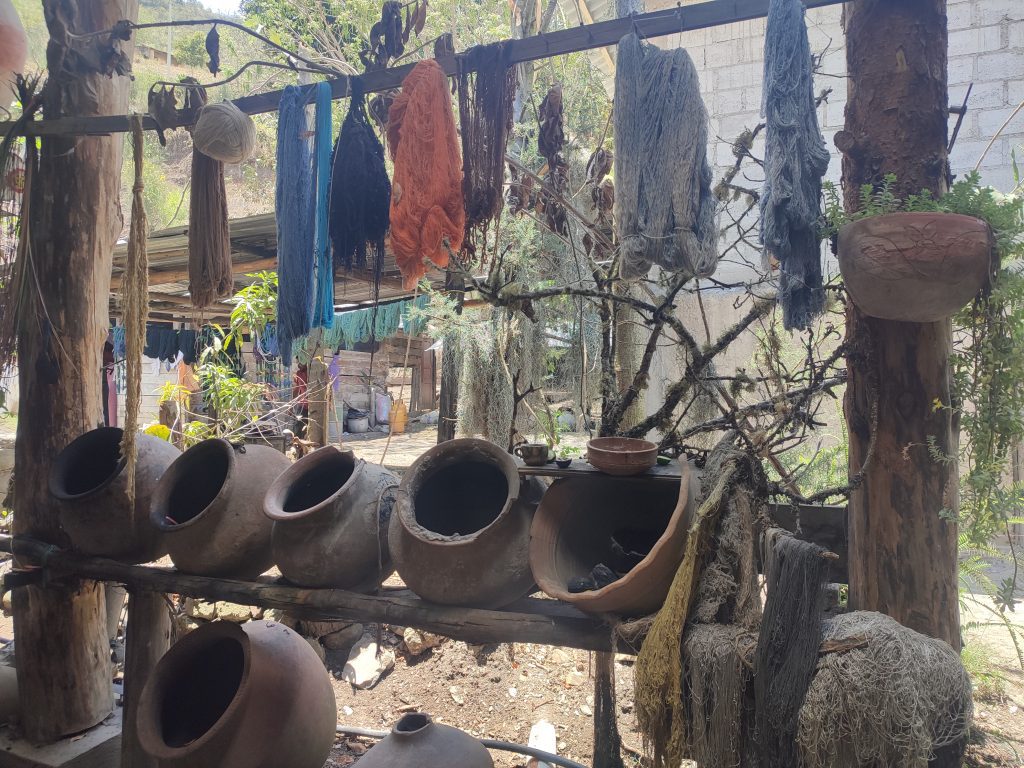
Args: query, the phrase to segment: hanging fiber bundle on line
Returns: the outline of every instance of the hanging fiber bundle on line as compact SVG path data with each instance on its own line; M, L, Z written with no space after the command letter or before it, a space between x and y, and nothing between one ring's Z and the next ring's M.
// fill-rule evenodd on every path
M389 150L394 162L394 191L391 202L391 246L406 288L411 289L426 273L425 258L442 268L448 265L449 251L458 252L463 242L466 216L462 194L462 166L447 80L440 65L435 60L422 60L416 64L403 83L402 90L390 107L387 134Z
M509 65L506 45L498 44L475 46L459 56L458 96L463 158L463 194L466 211L466 245L472 250L476 244L474 230L479 229L481 242L486 242L487 226L502 209L506 146L513 123L513 103L517 82L516 68Z
M275 203L277 232L278 274L279 282L277 316L278 342L284 364L290 366L292 341L306 334L312 326L313 312L315 227L313 162L306 108L310 89L289 85L284 90L279 109L277 144L277 173Z
M618 224L623 276L643 277L654 263L671 272L704 278L714 272L718 258L715 214L716 204L711 187L711 169L707 159L708 116L701 96L697 73L689 54L683 49L665 51L641 42L634 32L620 39L616 69L614 123L616 143L616 179L615 218Z
M255 125L250 116L241 111L233 102L226 101L203 106L193 131L193 139L195 147L204 154L225 163L235 164L243 162L251 157L256 145L256 132Z
M332 145L332 109L331 88L328 83L322 82L316 85L315 106L315 134L314 143L315 163L314 167L316 196L315 205L314 269L315 300L312 327L331 327L334 315L334 272L332 264L328 230L329 220L330 175Z
M765 120L765 184L760 198L761 234L766 263L772 255L779 261L781 274L779 292L785 329L804 328L822 312L824 305L819 228L822 179L828 167L830 156L819 128L816 112L811 55L802 0L771 0L767 20L762 115Z
M335 147L331 174L329 232L334 254L334 269L367 268L367 246L373 247L374 273L380 275L385 251L384 241L389 225L389 211L391 203L391 184L386 171L383 147L372 127L366 108L363 82L358 76L349 79L351 94L349 110L342 125Z

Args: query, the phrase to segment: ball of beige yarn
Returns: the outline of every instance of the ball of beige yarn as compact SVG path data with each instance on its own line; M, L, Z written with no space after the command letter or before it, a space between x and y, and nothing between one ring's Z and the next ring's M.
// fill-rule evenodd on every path
M233 102L227 101L203 106L193 132L194 147L200 152L214 159L227 163L239 163L248 159L254 152L256 140L255 126L250 116L241 111Z

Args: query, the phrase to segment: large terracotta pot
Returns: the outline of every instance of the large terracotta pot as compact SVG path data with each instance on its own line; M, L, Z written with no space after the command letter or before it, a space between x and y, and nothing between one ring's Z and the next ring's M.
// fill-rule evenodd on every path
M261 621L241 625L219 620L202 626L183 637L161 658L141 693L137 718L138 740L144 751L158 761L161 768L323 768L333 742L337 719L335 696L327 672L314 650L301 636L280 623Z
M679 484L640 478L618 478L597 475L556 480L547 491L534 518L531 538L530 559L537 585L549 596L571 603L586 612L634 617L647 615L660 609L683 556L688 526L696 508L699 484L695 471L686 462L680 462L682 476ZM599 589L571 593L567 585L574 579L587 578L599 563L616 571L616 560L623 560L623 554L615 552L616 541L629 546L629 541L654 542L648 553L624 575Z
M839 265L848 291L855 305L867 315L890 320L914 322L934 322L950 317L970 302L989 282L993 268L994 241L991 229L985 221L967 216L943 213L895 213L863 219L849 224L840 229L838 240Z
M138 433L134 506L129 502L124 460L120 448L123 430L109 426L89 431L75 439L57 456L49 475L49 491L56 500L61 524L76 551L93 556L112 558L127 563L143 563L158 559L166 553L166 545L160 532L149 524L148 515L153 491L164 472L182 453L168 442L144 433Z
M288 580L300 586L341 588L357 591L374 590L393 571L387 540L389 523L399 481L397 476L380 466L357 460L352 452L328 446L305 456L290 467L271 485L264 499L264 512L273 522L273 554L275 563Z
M493 768L493 762L486 748L476 739L458 729L433 722L428 714L412 713L404 716L397 722L390 734L373 747L358 760L359 768Z
M544 487L534 478L520 478L515 460L498 446L480 439L459 439L443 442L420 456L403 476L389 534L390 549L395 566L407 586L425 600L440 604L495 608L505 605L527 594L534 584L528 561L530 523Z
M284 455L270 447L257 445L235 446L223 439L211 439L199 443L183 453L168 469L153 494L150 516L151 523L165 533L169 554L176 567L186 574L245 579L257 577L273 565L271 541L273 522L262 513L263 499L271 483L291 465Z

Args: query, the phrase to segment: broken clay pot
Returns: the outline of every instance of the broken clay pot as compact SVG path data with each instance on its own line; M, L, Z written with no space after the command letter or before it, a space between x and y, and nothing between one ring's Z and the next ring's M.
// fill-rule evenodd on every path
M137 435L137 450L134 506L129 501L127 493L126 462L121 455L122 428L103 427L87 432L74 440L58 454L49 475L49 489L57 504L61 524L69 538L73 549L86 555L109 558L130 564L150 562L166 554L166 545L160 532L149 524L148 517L152 493L162 475L182 452L165 440L143 433Z
M544 486L533 477L520 478L515 460L497 445L480 439L459 439L443 442L420 456L404 474L389 531L389 543L394 564L406 585L420 597L432 603L489 608L501 607L527 594L534 585L528 558L530 524Z
M154 492L150 513L151 523L165 533L168 551L175 566L185 574L245 579L255 578L273 565L271 539L273 522L262 513L263 498L269 486L291 463L283 454L270 447L257 445L235 446L223 439L208 439L185 451L169 468Z
M476 739L459 729L433 722L429 715L421 713L412 713L404 716L395 724L391 733L368 751L358 762L360 768L459 768L493 768L493 762L486 748Z
M163 768L323 768L333 742L337 717L335 696L327 673L315 651L299 634L276 622L257 621L242 625L218 621L199 627L178 641L159 661L141 693L137 720L139 744Z
M387 540L389 522L399 481L397 476L380 466L368 464L350 452L328 445L300 459L279 476L267 491L262 508L273 522L273 554L275 562L287 580L299 586L337 588L365 592L375 590L393 571Z
M530 561L537 584L549 596L568 602L589 613L637 617L649 615L660 609L683 556L688 526L697 506L699 479L688 463L680 462L682 476L679 484L647 479L596 475L556 480L548 489L535 515L531 535ZM568 585L575 580L585 579L600 565L618 572L627 567L625 574L598 589L578 592L569 591ZM649 541L650 550L633 555L638 561L621 566L625 555L617 542Z

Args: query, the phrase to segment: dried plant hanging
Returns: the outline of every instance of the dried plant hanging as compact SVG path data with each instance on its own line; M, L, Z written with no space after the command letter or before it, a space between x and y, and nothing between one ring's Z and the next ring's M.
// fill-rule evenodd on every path
M148 304L148 261L147 250L148 224L143 195L143 168L144 140L141 115L132 117L131 143L133 156L134 178L132 192L131 218L127 248L125 279L122 286L125 317L125 352L127 385L125 421L121 446L121 453L126 462L125 468L129 508L134 511L137 450L136 446L141 402L141 382L143 350L146 344L146 328Z
M374 274L380 275L384 256L384 242L389 226L389 211L391 200L391 185L385 165L384 150L369 120L361 78L354 77L350 79L351 96L349 110L342 125L334 150L330 195L329 233L333 249L334 269L366 268L368 248L373 250Z
M506 147L513 123L513 102L518 79L515 67L509 65L507 45L499 43L485 46L476 46L458 57L459 73L457 82L463 158L463 194L466 210L466 236L464 247L469 255L473 256L479 245L485 245L489 223L498 216L502 208Z
M449 263L449 251L458 252L462 247L465 225L465 209L462 197L462 166L447 80L441 67L435 60L422 60L416 64L403 83L402 91L390 108L388 129L388 147L394 162L394 191L391 202L391 245L406 288L412 288L427 272L427 259L443 269Z
M562 154L565 142L564 123L563 96L562 86L558 84L550 88L539 108L538 150L546 161L547 170L544 179L543 189L547 192L541 198L546 224L552 231L563 236L568 234L568 223L565 207L558 201L565 195L568 185L568 164Z
M805 328L824 308L819 227L822 182L830 157L818 124L813 83L812 60L802 1L798 0L771 0L767 22L762 115L765 119L765 184L760 198L761 232L765 262L775 257L781 265L779 295L786 329Z
M189 251L189 290L193 308L202 309L231 294L233 285L227 199L223 171L223 163L208 156L193 147L190 198L188 239ZM206 104L206 91L190 88L189 98L199 102L187 103L187 108Z
M711 168L707 158L708 117L700 92L696 69L688 53L682 48L666 51L644 43L632 32L619 42L615 86L616 197L615 210L622 261L622 274L626 277L644 277L654 263L671 272L704 278L714 272L718 261L715 201L711 187Z

